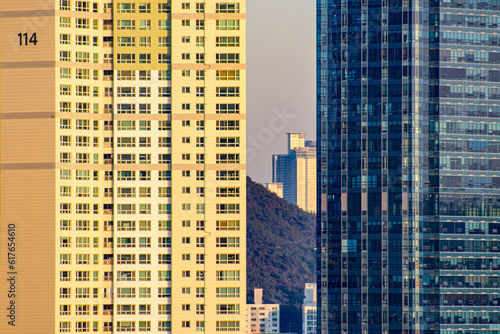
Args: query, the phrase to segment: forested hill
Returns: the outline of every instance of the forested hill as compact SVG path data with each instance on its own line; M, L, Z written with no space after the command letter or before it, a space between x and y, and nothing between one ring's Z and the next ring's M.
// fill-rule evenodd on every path
M253 303L253 288L264 288L263 298L265 303L276 303L281 305L281 332L301 333L301 306L303 299L304 283L316 282L315 237L316 220L315 215L307 213L269 191L263 186L247 178L247 264L248 284L247 299L249 303Z

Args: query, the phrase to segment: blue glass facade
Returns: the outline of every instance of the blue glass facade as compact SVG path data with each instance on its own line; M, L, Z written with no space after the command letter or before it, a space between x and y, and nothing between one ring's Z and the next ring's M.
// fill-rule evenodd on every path
M491 334L500 332L500 51L499 43L500 1L448 0L317 0L318 11L317 48L318 103L317 108L318 183L318 333L394 334L398 333Z

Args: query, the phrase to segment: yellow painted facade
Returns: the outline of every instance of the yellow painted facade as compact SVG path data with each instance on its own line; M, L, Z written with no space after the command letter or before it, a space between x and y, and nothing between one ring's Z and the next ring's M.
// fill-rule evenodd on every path
M10 301L3 295L8 291L6 266L9 224L16 225L17 324L14 328L2 320L0 328L1 333L158 332L185 333L230 331L245 332L246 276L246 10L245 1L188 0L110 1L20 1L12 3L2 0L0 7L1 117L1 269L2 319ZM37 43L29 42L35 31ZM36 326L29 318L40 319Z

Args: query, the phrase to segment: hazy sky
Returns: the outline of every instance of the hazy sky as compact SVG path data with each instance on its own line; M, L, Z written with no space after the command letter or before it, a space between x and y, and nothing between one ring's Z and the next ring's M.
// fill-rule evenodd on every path
M316 0L247 0L247 62L248 90L247 101L248 175L258 182L271 182L271 162L272 154L286 152L286 132L304 132L307 139L315 139L315 92L316 88L315 75L315 54Z

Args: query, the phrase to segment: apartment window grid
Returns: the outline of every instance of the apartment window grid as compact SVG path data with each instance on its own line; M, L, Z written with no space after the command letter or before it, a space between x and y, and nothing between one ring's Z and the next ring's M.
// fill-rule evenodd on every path
M92 231L95 226L98 230L100 226L104 226L104 222L100 219L96 221L91 219L85 223L77 223L67 220L63 223L61 223L62 228L71 230L88 231ZM117 20L119 29L121 28L127 30L143 30L154 29L155 25L142 20L142 17L137 17L137 19L128 21L124 20ZM147 64L151 60L155 60L154 55L142 57L139 53L127 55L127 52L120 52L120 56L116 60L118 63L124 61L132 65ZM154 330L155 324L146 321L142 322L137 321L125 322L116 323L117 327L116 329L129 331L133 329L141 331L143 330L147 331L152 328ZM61 327L68 331L72 329L80 332L91 331L95 330L95 322L78 321L73 323L65 322L61 322ZM148 127L147 122L143 124L138 121L131 121L127 123L126 121L115 122L120 125L114 131L148 131ZM78 254L78 256L74 255L74 263L79 263L85 265L85 263L91 264L102 263L110 263L111 259L103 259L99 257L95 257L94 254ZM68 18L68 20L63 20L64 24L69 24L74 23L77 28L82 29L87 29L92 30L95 26L104 28L104 23L99 23L95 24L92 20ZM66 85L64 90L69 95L75 95L85 97L92 97L92 88L83 85L73 86ZM68 124L80 124L76 129L87 131L93 131L99 128L99 123L102 123L104 127L104 122L100 121L95 122L85 119L75 120L71 119ZM71 208L76 212L92 215L94 204L65 203L65 211L70 212ZM129 245L128 241L136 248L143 246L151 245L151 241L147 235L138 236L134 239L126 240L116 239L115 242L124 245ZM132 256L133 254L128 255L123 253L120 261L124 263L133 263L133 262L146 264L151 262L149 254L141 254ZM91 52L87 52L83 49L67 57L70 62L73 55L73 62L88 62L92 63L93 56ZM139 296L147 296L148 292L147 288L143 288L139 285L129 291L125 289L116 292L123 298L134 295ZM124 71L120 71L122 75L117 77L117 79L124 78L131 79L135 81L139 78L146 80L151 77L145 70L141 73L137 70L127 75ZM70 178L81 181L82 185L89 181L94 180L96 176L92 170L78 174L82 176L77 179L75 173L64 173L60 175L67 175L70 174ZM84 280L91 279L95 280L94 277L107 281L111 278L107 273L94 271L89 271L89 273L82 276L78 276L78 280ZM76 196L77 193L80 194L84 197L88 197L95 193L98 194L98 198L105 193L111 197L116 196L103 188L101 192L96 188L97 192L93 192L94 189L91 188L84 191L80 191L76 192L76 186L75 191L68 196ZM68 145L87 147L89 147L93 140L92 136L87 136L87 138L85 139L72 142L68 137L61 139L61 143L71 143ZM78 247L87 247L96 244L96 238L93 238L91 233L88 237L81 237L86 239L79 240L77 244L75 238L74 243L70 248L78 246L75 245L84 245ZM81 71L75 72L79 79L88 80L92 78L101 77L100 73ZM82 291L75 292L75 296L85 296L87 295L92 296L104 294L110 295L112 291L101 292L103 291L96 291L90 286L87 294L80 292ZM90 47L90 42L93 38L87 38L83 36L74 39L76 45L83 47ZM79 156L80 153L74 153L72 156L75 161L79 161L87 163L94 160L93 154L88 155L88 159L86 155ZM187 26L194 26L197 30L201 30L205 28L205 22L198 20L192 20L189 22L182 22ZM146 8L141 12L139 9L138 4L132 4L131 8L126 9L125 7L119 10L137 13L145 13L152 8ZM187 321L183 324L187 327L194 327L198 330L204 329L204 323L199 321L195 322L191 321ZM160 229L169 230L171 225L169 220L154 222L152 223ZM160 321L157 328L160 331L170 330L171 326L170 322L166 321ZM107 172L105 173L97 170L97 177L102 177L102 180L112 181L113 175ZM170 63L169 57L162 53L157 58L159 63L166 64ZM170 28L170 22L158 23L158 30L165 30ZM87 4L75 4L80 11L86 11L85 8L92 11L92 5L86 8ZM158 273L158 278L169 280L170 272L162 271L162 274ZM138 182L140 171L135 171L128 174L127 178L135 178ZM204 238L197 238L194 240L197 247L203 247L205 242ZM203 80L205 75L204 71L193 71L196 75L196 79ZM132 165L137 165L142 161L138 152L132 161ZM105 97L111 97L113 93L110 87L103 89ZM99 328L110 329L113 327L111 323L99 323ZM159 4L158 7L158 12L170 12L169 8ZM200 154L192 155L196 157L196 161L200 163L204 163L204 156ZM204 292L200 288L192 287L193 291L196 291L196 296L203 296ZM136 201L134 205L136 209L136 214L141 213L140 205L145 204ZM200 271L196 271L196 280L204 280L204 274ZM124 211L120 211L119 215L124 214L133 214L134 211L131 208L130 212L127 208L123 207ZM204 38L196 38L196 46L204 46ZM60 10L68 10L68 5L70 8L72 4L68 1L63 4ZM200 213L204 213L204 207L199 204L196 207L196 212ZM106 240L103 239L103 246L105 243L108 247L112 247L112 239ZM204 221L201 225L201 221L197 221L197 229L204 230ZM86 114L90 110L99 110L99 106L97 109L93 109L93 105L88 108L86 105L85 109L78 109L79 110L85 110ZM83 315L92 311L88 309L81 309L78 314ZM204 7L197 3L196 10L200 12L204 11ZM64 78L67 78L71 76L71 71L64 71ZM202 315L204 312L203 308L198 308L204 305L198 305L197 312ZM131 46L132 40L130 40L119 46ZM205 91L197 91L198 97L204 97ZM77 109L71 109L70 107L66 108L65 112L76 112ZM137 219L134 225L129 225L134 227L137 232L139 223ZM171 43L164 38L161 43L164 45ZM197 124L197 129L204 129L204 124L201 125ZM159 108L156 110L170 110L170 106L165 108ZM106 142L102 138L98 138L97 143ZM198 190L204 188L195 187L197 194L202 193ZM63 261L70 263L69 256L62 260ZM203 58L197 54L197 60L201 62ZM170 74L165 74L162 78L170 78ZM197 262L205 260L201 257L197 257ZM198 104L196 110L199 114L201 109ZM103 156L102 161L108 161L109 158ZM184 75L189 76L189 70L185 71ZM145 213L150 212L151 208L149 209L146 207ZM66 37L62 40L70 40L71 44L71 37L67 38ZM71 281L71 276L64 276L65 281L69 277ZM148 276L144 273L146 279L143 281L148 281ZM165 244L164 241L160 242L156 245ZM143 98L147 98L151 96L139 96ZM134 138L137 144L138 146L138 138ZM152 183L156 178L150 178ZM133 181L125 181L125 178L122 182L135 182ZM147 46L147 39L143 46ZM151 138L150 142L154 142L154 138ZM77 312L75 308L73 308L73 313ZM136 110L139 110L138 105L136 105ZM112 130L112 125L107 129ZM135 276L137 281L140 276ZM127 158L121 161L129 161ZM166 312L171 313L170 308ZM65 197L68 192L64 191ZM125 252L120 249L119 253ZM122 109L117 108L116 112ZM169 261L162 258L162 261ZM139 43L139 38L135 42ZM144 103L149 100L144 99ZM116 163L121 159L116 159ZM72 279L76 281L76 276ZM138 314L138 309L134 311ZM128 153L119 153L123 155ZM143 176L147 179L149 176ZM99 239L97 239L97 243L99 244ZM69 157L68 161L72 161ZM103 178L105 174L107 178ZM138 271L135 275L139 275ZM64 311L68 313L72 311ZM159 175L157 180L160 180ZM100 218L100 215L95 216ZM142 61L144 58L146 62ZM66 155L70 157L71 154ZM170 128L170 125L166 127ZM120 233L126 233L124 231ZM96 225L92 223L97 223ZM143 231L148 231L147 229Z

